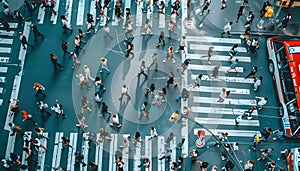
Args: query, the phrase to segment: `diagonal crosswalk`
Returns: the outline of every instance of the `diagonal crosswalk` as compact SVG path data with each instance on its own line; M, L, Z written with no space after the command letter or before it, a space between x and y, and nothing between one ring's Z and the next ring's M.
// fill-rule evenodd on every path
M221 132L227 132L228 136L237 137L252 137L257 134L259 134L259 129L260 123L258 119L258 110L254 110L252 114L253 119L249 120L246 118L241 120L237 128L235 120L237 116L242 115L252 106L257 106L257 101L253 97L251 88L254 81L252 78L243 78L245 67L251 63L251 57L247 55L247 49L242 44L241 40L234 38L220 38L204 36L186 36L189 51L187 52L186 57L191 59L191 63L189 65L189 70L191 71L187 77L189 83L192 84L199 74L203 74L200 87L187 86L187 89L193 94L191 99L190 106L191 112L196 114L194 121L208 128L212 133L217 135ZM234 58L239 60L237 67L237 73L225 73L231 64L228 53L234 44L239 44L238 53ZM230 92L229 96L222 102L218 102L220 94L223 88ZM219 74L216 79L208 76L216 65L220 65ZM208 57L206 57L209 46L214 46L214 55L210 58L211 65L207 64ZM194 135L197 135L199 128L194 128ZM207 132L206 135L211 134Z

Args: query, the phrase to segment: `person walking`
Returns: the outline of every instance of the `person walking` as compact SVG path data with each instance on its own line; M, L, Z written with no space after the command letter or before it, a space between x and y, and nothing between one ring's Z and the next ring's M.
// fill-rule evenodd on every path
M181 67L177 69L177 72L181 70L182 71L182 75L184 75L184 71L188 69L188 66L191 61L189 58L187 59L185 59L184 62L183 62Z
M83 114L85 109L87 109L89 113L92 112L92 111L89 106L89 102L88 102L86 97L84 96L82 96L81 99L82 103L81 114Z
M121 100L123 99L123 96L127 96L128 100L130 100L130 95L128 93L128 88L126 84L125 83L122 87L121 91L122 93L120 98L118 99Z
M245 7L243 3L239 8L237 15L236 23L238 23L240 16L243 16L244 14L244 9Z
M200 56L203 57L208 57L207 65L208 63L210 65L211 63L210 59L211 59L212 56L213 58L213 54L214 46L210 46L207 53L207 56Z
M24 16L21 14L23 13L21 13L17 10L15 10L14 13L14 18L18 20L18 25L19 23L22 27L23 26Z
M35 24L31 24L31 27L34 34L34 41L37 41L37 39L40 35L42 38L43 39L44 39L44 35L40 33L36 25Z
M223 28L223 32L221 34L221 38L225 37L223 36L226 32L227 33L229 38L231 37L231 36L230 32L232 28L233 22L230 22L226 24Z
M36 93L35 94L36 97L38 97L40 93L41 95L42 93L43 97L46 97L46 94L43 92L45 89L46 88L39 83L34 83L33 88L33 90L34 88Z
M208 75L209 78L213 78L211 77L216 78L218 77L218 74L220 66L218 66L218 65L214 67L211 74Z
M117 126L119 129L121 126L119 119L119 116L117 114L113 114L113 116L112 114L110 118L112 122L110 123L110 127Z
M154 97L154 92L156 88L155 89L155 84L153 83L151 83L149 87L150 88L146 87L145 86L146 90L145 96L148 97L149 93L153 96L151 97Z
M63 57L67 56L66 55L66 54L70 55L72 53L68 51L68 47L69 45L67 41L66 43L63 39L61 42L61 48L63 51Z
M281 21L281 22L278 26L278 27L282 27L283 29L284 30L285 30L288 24L291 19L291 15L289 12Z
M150 130L150 138L148 139L150 139L154 138L158 136L158 134L155 128L153 127L151 127Z
M193 86L192 87L192 88L196 88L194 87L200 88L201 79L203 75L201 74L199 74L196 78L195 82L187 87Z
M50 138L43 135L45 129L41 127L37 127L39 128L35 128L35 131L39 138L43 140L44 138L48 140L50 140Z
M254 79L255 79L255 74L256 74L258 69L257 66L254 66L251 71L248 75L244 77L245 79L250 77Z
M82 41L78 36L74 36L74 43L75 47L74 51L78 56L79 54L79 50L83 48L81 48Z
M107 37L111 37L112 39L112 36L108 33L110 33L110 29L107 23L106 25L105 23L104 28L103 30L105 34L106 39Z
M249 11L247 18L246 16L246 20L247 22L243 25L247 28L250 27L253 21L255 16L254 17L253 11Z
M175 63L174 56L174 49L172 45L168 48L168 52L164 60L162 61L165 63L167 59L173 60L172 61L172 63Z
M45 150L45 151L49 150L43 145L42 146L40 139L36 138L32 139L31 141L38 152L40 147L41 148Z
M26 46L30 46L31 48L35 47L33 45L29 44L26 37L23 33L24 32L19 32L19 38L23 47L24 50L26 50Z
M226 70L225 73L231 72L233 69L237 74L237 70L236 67L239 61L238 59L234 59L236 60L231 60L232 64L230 65L229 69Z
M72 28L69 20L63 15L61 16L60 17L62 22L63 32L62 31L63 34L67 33L67 30L71 30L69 31L73 32L73 28Z
M23 121L30 121L35 125L37 125L37 121L36 123L32 118L32 115L28 114L25 110L23 110L20 112L23 116Z
M171 71L169 74L169 76L167 80L167 87L169 87L169 84L175 85L173 86L176 87L179 85L174 81L174 75Z
M230 49L229 54L230 58L227 60L232 60L232 59L238 52L238 44L234 44L232 48Z
M89 84L89 82L87 78L85 78L83 74L79 74L75 76L79 79L79 84L81 89L83 86L83 85L86 86L86 87L88 91L91 87Z
M72 53L71 51L70 56L72 59L73 67L71 68L75 69L78 65L80 65L81 62L80 61L77 56L73 51Z
M142 31L142 35L147 35L145 34L149 35L147 34L151 35L153 34L153 33L151 29L151 24L149 19L146 19L143 32Z
M157 54L155 51L152 56L152 62L148 67L148 69L152 67L153 65L155 69L155 72L159 71L158 70L158 63Z
M178 50L174 52L176 53L179 53L179 51L183 51L183 53L185 53L186 43L187 45L186 40L186 36L182 36L180 40L180 44Z
M62 136L61 138L62 142L61 142L63 146L62 145L62 149L63 151L65 147L69 147L73 149L74 147L69 144L70 141L68 137Z
M3 26L8 33L10 31L10 27L9 23L2 18L0 18L0 22Z
M103 56L100 60L101 64L101 69L100 71L101 75L104 71L102 70L106 70L108 76L110 74L110 70L108 68L107 63L108 59L104 57Z
M239 125L241 121L244 117L244 115L240 115L236 117L235 121L235 125L236 127L239 126Z
M53 65L56 71L57 69L62 70L64 69L62 65L61 64L57 62L57 56L54 54L50 54L50 58Z
M85 78L90 79L93 81L95 80L91 75L89 67L86 65L83 66L83 67L85 74ZM89 80L88 79L88 81L89 81Z
M267 2L264 2L262 7L260 11L260 18L263 18L264 14L265 16L266 11L266 7L270 5L269 1L265 1Z
M56 115L55 117L58 118L60 115L64 120L66 118L66 114L65 116L64 111L62 108L62 105L60 104L55 104L55 105L51 107L51 110L55 111Z
M224 87L223 89L222 87L222 90L219 96L219 100L216 102L224 102L227 97L229 94Z
M150 119L148 110L147 109L148 103L146 102L145 101L142 105L141 109L141 113L139 119L137 120L141 120L144 115L147 119L148 121Z
M168 27L169 37L167 38L171 39L172 37L173 34L175 38L176 36L177 38L177 34L175 32L177 26L176 25L172 20L168 20L167 23L168 21Z
M42 115L43 117L44 113L48 113L46 114L51 115L51 112L48 111L48 104L47 104L42 101L38 101L37 104L39 108Z
M260 111L267 102L268 102L268 98L266 97L261 97L257 96L254 98L259 99L258 104L257 102L258 108Z
M204 6L200 14L200 16L203 16L204 12L204 11L208 11L207 12L208 15L210 11L209 7L211 2L211 0L205 0L203 5L201 6Z
M146 67L144 59L141 63L140 67L140 71L137 76L139 78L141 74L143 74L145 78L146 81L148 77L149 76L145 73Z
M223 10L227 7L226 1L228 0L221 0L221 3L222 5L220 9Z
M156 47L162 46L165 46L164 33L164 31L161 31L159 38L158 45L157 43ZM161 45L161 43L162 43L162 44Z
M92 30L93 30L95 34L97 31L93 26L94 21L93 16L92 14L88 13L87 14L87 21L88 25L87 23L88 27L87 31L88 35L91 31Z
M131 55L132 53L133 58L134 57L134 53L132 52L133 48L133 46L132 42L128 41L126 45L126 53L125 57L128 58L130 53Z
M257 91L259 87L262 83L263 77L262 79L262 75L261 77L260 75L258 79L255 79L255 81L253 85L254 87L254 91Z

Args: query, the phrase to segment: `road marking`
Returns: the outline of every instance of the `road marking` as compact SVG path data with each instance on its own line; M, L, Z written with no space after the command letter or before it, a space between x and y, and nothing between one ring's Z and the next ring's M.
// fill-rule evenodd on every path
M122 149L122 157L124 164L123 168L124 168L125 171L128 171L129 161L130 145L128 144L129 146L125 148ZM124 134L123 137L123 139L127 139L130 135L131 134Z
M14 31L8 31L8 32L4 30L1 30L0 32L0 36L14 36Z
M208 47L207 45L191 44L190 45L190 49L195 50L208 51ZM229 52L232 47L233 46L218 46L214 45L214 51L216 51ZM238 47L237 50L239 52L247 53L247 49L244 47Z
M164 136L158 136L157 139L157 146L158 144L157 151L158 149L157 153L158 155L157 160L158 166L157 171L165 171L165 159L159 160L160 157L163 156L163 155L165 151L165 147L164 142L165 144L165 140Z
M130 11L131 5L131 0L125 0L124 14L123 25L124 27L126 24L126 20L127 22L126 15L126 8L129 8ZM130 12L132 12L131 10Z
M77 15L77 18L76 25L83 25L84 13L85 4L85 0L79 0Z
M22 164L27 165L27 160L26 160L28 156L28 155L23 149L22 156ZM26 131L25 130L24 135L27 135L29 140L31 140L32 134L32 132L30 131ZM24 140L23 147L29 147L30 150L31 143L29 141L28 146L26 146L27 142L25 141Z
M68 154L67 165L67 170L69 171L73 171L75 170L74 166L75 164L75 157L74 153L76 152L77 143L77 139L78 133L70 133L70 140L69 144L74 148L69 148Z
M261 133L258 131L241 130L231 130L215 129L209 129L214 135L219 136L217 135L221 132L225 133L226 132L228 133L228 137L247 137L252 138L256 135L261 136ZM197 128L195 129L194 130L194 135L197 135L198 134L198 130L202 130L204 129ZM205 131L205 135L212 135L209 132L204 130Z
M152 21L153 19L153 0L150 0L150 2L148 6L147 13L147 19L149 20L151 28L153 23Z
M206 60L208 59L207 54L186 54L186 58L188 59L201 60ZM224 61L231 62L227 59L229 59L229 56L221 55L214 55L209 59L212 61ZM234 56L235 59L239 59L239 62L246 62L250 63L251 61L251 57L243 56Z
M89 146L89 133L83 133L82 149L81 155L82 154L84 156L83 163L88 164L88 160ZM83 167L82 163L80 166L80 171L87 171L87 166Z
M136 15L136 26L142 26L142 13L143 1L141 0L139 0L137 4Z
M215 66L207 65L203 65L189 64L188 67L191 70L199 70L212 71ZM229 66L227 67L220 66L219 71L225 72L225 71L229 69ZM237 72L242 73L243 71L243 67L236 67ZM233 71L228 71L231 72L235 72Z
M37 171L44 171L45 162L45 158L46 152L44 149L40 148L39 147L38 155L38 159L39 165L38 163L39 168L38 166ZM46 147L47 147L47 142L46 138L42 139L41 140L41 144ZM48 137L48 133L43 133L44 138L45 137Z
M0 94L2 94L4 89L1 87L0 88Z
M191 87L187 88L187 90L192 91L202 92L219 93L221 92L223 87L219 87L205 86L202 86L193 88ZM233 88L226 88L227 91L230 91L230 94L250 94L250 90L249 89Z
M18 27L18 23L14 23L8 22L9 26L9 28L17 28ZM3 24L0 24L0 28L4 28Z
M0 63L8 63L9 61L9 57L0 57Z
M193 101L199 103L207 103L216 104L220 104L225 105L223 104L240 105L248 105L250 106L255 105L256 107L256 100L246 99L235 99L227 98L221 103L222 102L217 102L219 99L220 98L206 97L193 96Z
M224 115L240 115L245 114L243 113L249 110L245 109L237 109L227 108L205 107L192 106L191 109L192 112L197 113L213 114ZM252 114L252 116L258 116L258 114L257 110L254 110Z
M235 119L229 119L213 118L199 118L197 117L193 120L196 120L194 121L200 124L211 125L235 125ZM239 124L241 126L259 126L259 120L241 120Z
M140 164L141 156L141 150L142 142L136 141L135 154L134 152L133 159L133 170L138 171L142 170L140 169L142 168L138 167L141 163Z
M210 78L206 75L203 75L201 79L201 80L210 81L221 81L236 83L243 83L252 84L254 83L254 79L250 78L244 79L246 78L240 77L230 77L222 76L218 76L218 78ZM192 73L191 78L191 79L195 80L198 75L193 75Z
M0 73L7 73L8 67L0 67Z
M57 18L59 10L59 0L56 0L56 1L55 5L53 9L56 13L56 15L53 14L55 13L52 13L50 21L53 23L51 24L56 24L57 22Z
M0 44L12 44L13 43L13 39L11 39L1 38L0 40Z
M72 8L73 0L68 0L66 1L65 12L65 17L67 18L70 23L71 23Z
M0 83L5 83L6 81L6 77L0 77Z
M109 160L109 171L115 171L116 166L115 157L114 159L115 153L118 149L118 144L117 146L118 140L118 134L111 134L112 141L111 139L110 143L110 147Z
M102 167L103 163L102 164L103 158L102 160L103 154L103 150L104 142L105 138L101 143L100 140L100 133L98 133L97 136L97 140L98 144L96 146L96 151L95 162L97 163L98 167L98 171L102 171Z
M61 137L63 137L63 132L56 132L55 137L55 143L53 152L52 163L52 169L50 170L55 171L54 167L55 168L58 168L56 167L60 166L60 161L61 157L62 147Z
M176 148L177 146L176 141L176 137L173 137L173 140L170 141L170 148L172 151L171 155L171 159L169 163L169 167L171 171L172 170L171 167L173 162L176 162L176 150L177 152Z
M102 16L101 17L99 23L100 21L100 26L105 26L107 18L104 16L107 16L107 8L104 8L103 11L104 15ZM102 8L104 5L104 1L106 0L102 0L101 3ZM113 17L114 19L114 15L113 13ZM114 10L113 11L114 13Z
M152 150L152 140L150 136L146 136L145 139L145 156L147 156L151 161L152 157L152 152L151 154ZM154 162L151 162L150 165L150 167L145 169L147 171L152 171L152 163Z
M90 14L92 14L94 18L95 21L96 21L96 17L97 19L96 14L96 0L91 0L90 3ZM97 22L93 22L92 25L94 26L97 24L95 23Z
M164 14L159 14L159 28L165 28L165 15L164 16L165 13L165 9L164 7L163 12ZM164 0L160 0L164 2L166 1Z
M199 42L216 43L237 44L241 44L241 39L227 38L218 38L214 37L198 36L186 36L186 40L189 41L195 42ZM205 48L208 49L208 48L209 47Z
M39 7L38 16L39 17L37 17L39 21L38 24L43 24L44 23L45 11L45 7L42 8L43 4L42 3Z
M115 15L115 7L117 3L117 0L114 0L114 6L112 16L112 26L117 26L119 21L118 17Z
M11 53L11 48L1 47L0 48L0 53Z

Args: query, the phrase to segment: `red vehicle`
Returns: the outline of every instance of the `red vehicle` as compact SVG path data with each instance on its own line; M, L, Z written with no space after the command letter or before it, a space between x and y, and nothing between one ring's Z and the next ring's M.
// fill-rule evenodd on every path
M279 112L283 122L284 133L286 137L295 138L300 138L300 97L299 99L300 91L299 93L300 87L300 38L282 37L272 37L267 40L267 48L269 56L269 65L268 63L269 72L273 75L273 79L276 87L278 97L279 105Z

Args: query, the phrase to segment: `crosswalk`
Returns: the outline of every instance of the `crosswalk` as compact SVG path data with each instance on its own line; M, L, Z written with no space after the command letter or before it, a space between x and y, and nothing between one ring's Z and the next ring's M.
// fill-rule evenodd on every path
M191 59L189 66L190 74L186 77L191 85L199 74L203 74L200 87L188 86L188 90L193 94L190 99L192 106L190 106L191 112L196 114L194 121L208 128L210 132L217 135L221 132L227 132L229 137L245 137L250 138L259 133L259 125L258 112L256 109L252 114L253 120L242 119L237 127L235 120L238 116L242 115L252 106L257 104L257 102L253 95L253 86L254 80L251 78L244 78L245 67L250 68L251 58L247 53L247 49L242 44L241 39L231 38L220 38L204 36L186 36L187 40L188 50L186 57ZM234 58L240 60L236 68L237 73L224 73L228 70L231 63L229 60L229 54L230 48L235 44L239 44L238 53ZM223 88L230 92L229 96L222 102L218 102L220 94ZM209 77L213 69L216 65L220 65L218 78ZM208 63L207 51L210 46L214 46L214 54L209 61L213 64ZM196 136L201 128L194 128L194 134ZM210 133L206 131L206 135L210 135Z
M119 148L122 144L122 140L128 138L131 134L114 134L114 133L107 135L112 139L100 142L100 133L96 134L86 133L79 134L78 132L72 132L67 134L62 132L55 132L54 138L54 142L49 143L45 138L41 139L41 145L45 146L48 150L36 147L38 151L38 165L37 170L41 171L50 166L45 165L51 161L46 161L45 155L52 155L51 168L52 171L61 167L69 171L73 171L80 167L80 171L85 171L89 169L88 163L95 162L98 166L97 171L115 171L119 165L115 161L115 157L116 151L121 152L123 164L124 163L123 167L124 171L135 170L139 171L144 169L139 167L144 156L147 156L151 160L150 167L145 169L148 171L157 170L162 171L169 170L172 162L175 162L178 155L176 151L176 136L170 143L170 145L166 145L165 136L159 136L151 139L150 136L145 136L141 142L136 142L136 144L131 143L123 148ZM167 148L170 148L172 151L170 163L166 163L165 159L159 161L159 157L163 156ZM69 138L69 146L64 146L61 138L65 136ZM28 155L25 151L23 151L22 158L22 164L26 164ZM33 146L32 142L27 143L25 141L23 147L29 146L27 147ZM33 136L31 131L25 131L26 135L29 135L29 139ZM78 153L83 156L82 158L76 157L75 153ZM48 132L43 133L44 137L49 137ZM62 157L65 153L67 154L67 158ZM94 140L91 136L96 136ZM93 142L96 146L92 146ZM81 161L78 163L75 161Z

